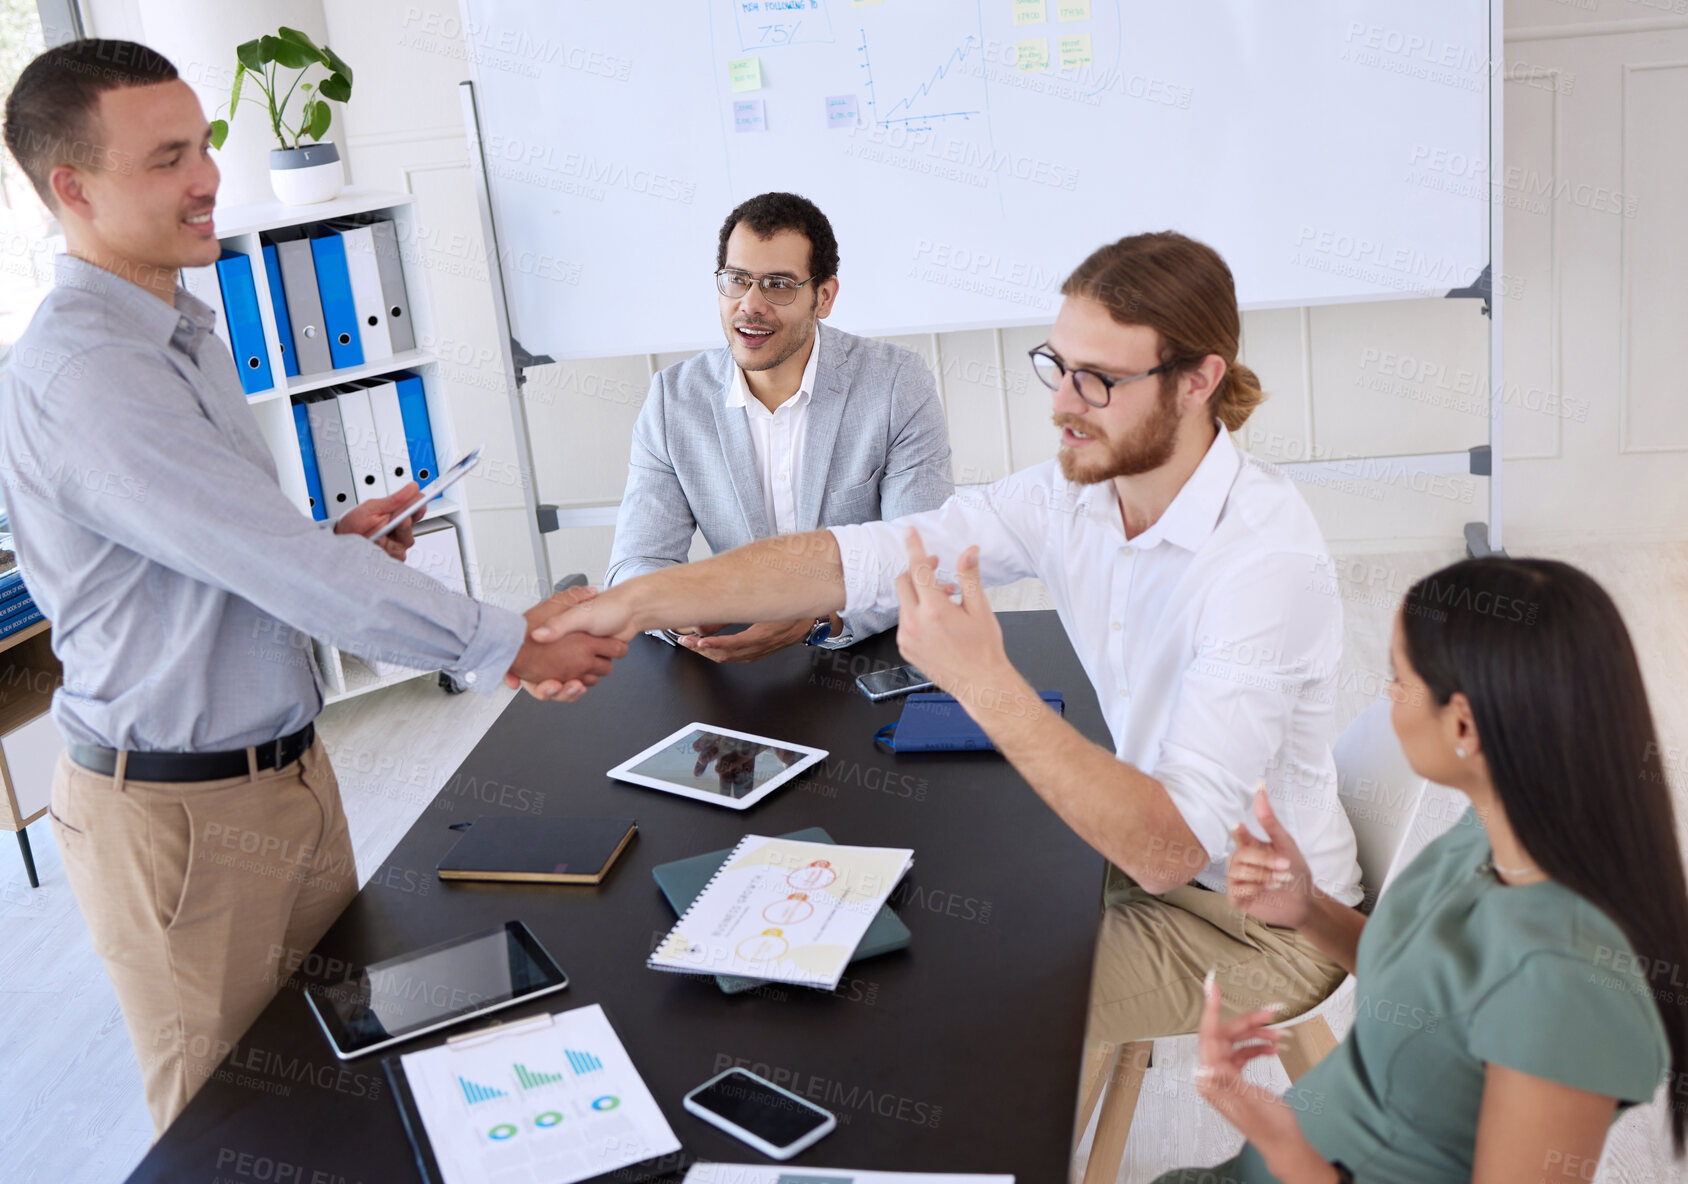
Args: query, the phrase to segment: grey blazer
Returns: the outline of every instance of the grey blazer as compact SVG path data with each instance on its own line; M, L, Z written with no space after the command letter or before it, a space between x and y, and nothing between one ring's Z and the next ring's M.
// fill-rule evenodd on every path
M947 427L930 370L920 356L904 348L842 332L822 322L817 326L819 357L809 410L796 504L798 531L884 519L936 508L954 492ZM695 528L700 529L713 552L719 553L774 533L767 517L745 410L725 406L734 364L728 347L704 352L657 374L635 425L626 490L618 515L606 586L686 560ZM894 624L894 611L846 620L846 627L858 640Z

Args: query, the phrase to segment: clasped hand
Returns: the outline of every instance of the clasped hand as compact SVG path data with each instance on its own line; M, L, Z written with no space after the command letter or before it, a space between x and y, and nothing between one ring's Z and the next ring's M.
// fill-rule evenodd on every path
M525 686L538 698L573 702L611 670L613 661L627 654L626 641L613 636L599 636L589 632L570 632L561 636L553 630L540 638L541 626L565 616L571 609L590 603L599 595L595 589L577 586L549 598L524 613L529 633L505 677L510 687ZM549 688L546 694L535 693L535 687Z

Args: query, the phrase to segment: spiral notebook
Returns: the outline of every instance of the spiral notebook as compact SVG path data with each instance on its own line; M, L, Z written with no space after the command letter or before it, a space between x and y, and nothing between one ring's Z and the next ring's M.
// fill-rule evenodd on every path
M684 914L731 854L731 850L720 850L659 865L652 872L654 880L677 914ZM909 946L911 934L907 927L889 907L881 908L856 949L851 963ZM724 993L735 994L763 986L761 979L721 975L716 981ZM822 827L809 827L779 837L786 839L835 845L831 837Z
M869 927L913 862L913 850L839 845L746 835L647 961L655 970L740 976L834 990Z

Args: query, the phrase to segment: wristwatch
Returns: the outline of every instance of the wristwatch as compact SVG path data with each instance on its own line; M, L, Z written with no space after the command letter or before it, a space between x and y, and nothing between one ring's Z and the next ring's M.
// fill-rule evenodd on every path
M832 649L842 648L852 643L854 639L846 628L836 639L831 636L831 616L823 616L816 619L804 639L804 645Z

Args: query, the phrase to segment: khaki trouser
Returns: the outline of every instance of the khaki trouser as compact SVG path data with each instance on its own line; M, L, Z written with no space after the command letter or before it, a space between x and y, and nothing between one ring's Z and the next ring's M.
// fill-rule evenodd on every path
M1158 897L1145 892L1124 873L1110 865L1093 976L1088 1039L1089 1043L1124 1043L1195 1032L1203 1007L1202 984L1209 969L1215 969L1227 1017L1272 1003L1285 1004L1279 1019L1289 1019L1322 1001L1342 982L1345 970L1292 931L1272 927L1231 907L1225 895L1187 883Z
M55 773L50 812L66 875L117 995L137 1056L155 1132L161 1135L357 892L357 871L335 775L319 738L297 763L219 781L172 783L126 780L122 753L115 776L94 773L61 756Z

